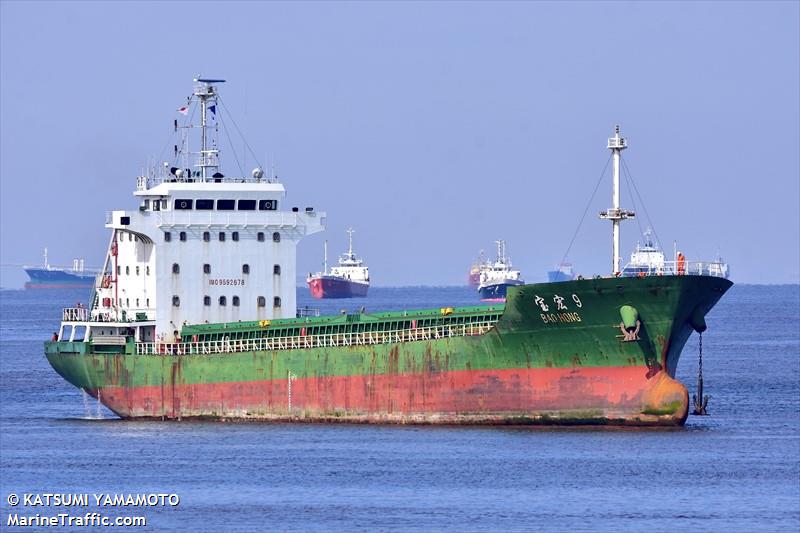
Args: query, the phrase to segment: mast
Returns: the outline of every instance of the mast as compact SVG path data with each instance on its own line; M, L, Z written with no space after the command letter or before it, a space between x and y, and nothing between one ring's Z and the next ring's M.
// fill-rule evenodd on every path
M325 240L324 243L324 267L323 274L327 275L328 271L328 266L327 268L328 261L327 240Z
M352 242L352 235L355 231L351 228L350 227L347 231L347 232L349 236L349 246L348 255L351 259L353 257Z
M620 128L617 124L615 127L615 136L608 139L607 148L612 150L613 158L613 175L612 198L612 207L600 213L600 219L612 220L612 246L613 250L612 255L612 273L615 275L621 272L620 259L620 235L619 224L621 220L634 217L635 213L632 211L620 208L620 179L619 181L621 151L627 148L626 140L620 136Z
M226 80L218 79L195 78L194 96L198 97L201 113L201 149L199 153L198 163L196 166L200 167L202 181L205 182L208 176L207 169L210 168L218 169L218 150L215 142L210 150L209 148L207 131L208 125L207 111L209 102L213 107L212 111L216 115L217 95L214 86L217 83L224 83Z

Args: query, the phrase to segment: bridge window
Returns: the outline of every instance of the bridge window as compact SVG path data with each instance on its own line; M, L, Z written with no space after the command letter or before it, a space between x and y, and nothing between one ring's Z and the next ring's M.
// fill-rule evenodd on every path
M239 200L238 203L238 210L255 210L256 206L256 200Z
M232 231L232 240L238 242L239 240L239 233L238 231L234 231L233 233Z
M260 307L265 307L266 305L266 298L263 296L258 296L257 301L257 306Z
M206 231L204 232L203 233L203 239L205 242L209 242L210 240L210 232Z
M242 273L245 274L249 274L250 272L250 268L249 264L243 264L242 267Z
M272 236L273 242L280 242L281 240L281 236L279 232L274 232Z
M213 210L214 206L214 200L208 199L197 199L195 207L198 210Z
M281 269L280 265L276 264L275 264L273 268L273 274L278 275L282 274L281 273Z
M225 296L220 296L219 299L219 305L221 306L225 306L227 305L226 298Z
M264 232L258 232L257 235L257 241L262 242L266 239L265 238Z
M211 272L210 264L204 264L203 267L203 273L206 274L210 274Z
M164 242L171 242L171 232L167 232L164 232Z
M185 231L181 231L179 234L179 239L181 242L185 242L187 239L187 235Z
M174 208L177 210L192 210L193 200L189 199L176 199L174 202Z
M222 199L217 201L217 210L234 210L235 206L235 200L229 199Z
M232 299L232 305L238 307L240 304L240 300L238 296L233 296Z
M219 232L219 240L220 242L224 242L226 239L226 237L225 232Z
M281 306L281 298L279 297L274 297L273 302L273 307L278 308L282 307Z
M180 272L180 267L178 263L173 263L172 268L172 273L175 274L179 274Z
M211 304L211 300L210 296L204 296L204 297L203 301L205 306L210 306Z
M259 200L258 205L259 203L259 210L276 210L277 208L277 200Z

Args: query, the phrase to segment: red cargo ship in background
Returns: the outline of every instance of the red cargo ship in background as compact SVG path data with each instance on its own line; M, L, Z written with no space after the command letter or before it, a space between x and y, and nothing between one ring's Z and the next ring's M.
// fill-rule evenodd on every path
M467 280L468 280L468 285L472 287L477 287L480 283L480 277L481 271L487 264L487 260L485 254L483 250L481 250L478 257L477 261L472 264L470 268Z
M317 299L328 298L343 298L366 297L369 286L369 272L368 267L364 266L362 260L354 254L352 244L352 235L353 231L351 227L347 232L349 236L349 248L347 252L341 255L338 261L339 265L331 268L329 273L327 266L327 241L325 241L324 254L324 270L315 274L309 274L307 281L312 296Z

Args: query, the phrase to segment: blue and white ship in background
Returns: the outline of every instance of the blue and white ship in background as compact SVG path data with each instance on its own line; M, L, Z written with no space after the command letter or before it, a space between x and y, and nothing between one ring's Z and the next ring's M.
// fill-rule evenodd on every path
M481 267L478 291L482 300L489 301L504 301L506 296L506 291L508 286L520 285L524 284L519 270L513 270L510 257L506 257L505 252L505 241L497 240L497 258L493 264L488 262Z
M24 266L23 268L31 280L24 284L26 289L48 289L71 288L84 288L93 287L98 271L96 270L85 268L83 259L74 259L72 268L53 266L49 264L47 250L45 247L44 254L44 265L40 267L32 266Z
M548 282L572 281L576 277L571 263L563 262L554 270L548 271Z

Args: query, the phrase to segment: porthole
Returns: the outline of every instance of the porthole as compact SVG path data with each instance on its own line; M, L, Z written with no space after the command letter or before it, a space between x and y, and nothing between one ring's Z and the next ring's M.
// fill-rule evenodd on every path
M239 306L240 304L240 300L238 296L233 296L232 299L232 305L235 306Z
M257 301L258 308L259 307L265 307L266 305L266 298L263 296L258 296Z
M242 267L242 273L244 274L248 274L250 273L250 269L249 264L243 264Z
M206 274L210 274L211 272L210 264L204 264L203 267L203 273Z
M273 242L280 242L281 240L281 236L279 232L274 232L272 236Z
M203 301L205 306L210 306L211 304L211 300L210 296L204 296L204 297Z
M179 239L180 241L185 242L187 239L187 235L185 231L181 231L179 234Z
M273 302L273 307L278 308L282 307L281 306L281 298L279 297L274 297Z
M226 297L224 296L220 296L218 301L220 306L226 306L227 302L226 301Z
M172 272L173 274L177 274L180 273L180 267L178 263L173 263L172 268Z

